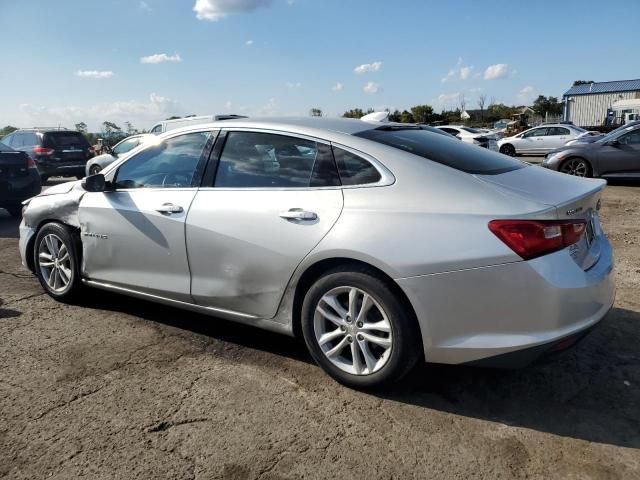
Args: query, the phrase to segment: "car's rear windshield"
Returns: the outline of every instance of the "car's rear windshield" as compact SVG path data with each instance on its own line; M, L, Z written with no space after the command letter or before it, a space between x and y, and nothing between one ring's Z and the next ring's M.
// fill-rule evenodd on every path
M494 152L481 147L464 143L457 139L441 135L437 135L423 129L415 128L379 127L381 128L362 131L354 135L405 151L461 171L472 174L495 175L525 167L524 163L500 153Z
M61 131L59 132L45 132L43 139L43 146L50 148L66 148L70 147L81 148L86 148L90 146L85 136L78 132Z

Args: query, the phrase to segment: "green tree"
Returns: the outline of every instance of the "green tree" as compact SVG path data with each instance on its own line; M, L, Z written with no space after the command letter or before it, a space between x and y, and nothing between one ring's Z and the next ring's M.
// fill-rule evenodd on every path
M365 114L362 109L358 108L354 108L345 112L342 116L345 118L353 118L358 119L364 116Z
M429 105L417 105L411 108L411 113L413 117L415 123L426 123L430 122L433 114L433 108Z
M561 114L563 109L562 103L558 102L557 98L552 96L546 97L540 94L533 103L532 108L536 114L544 117L546 114L557 115Z
M133 126L129 121L126 121L125 124L126 132L128 136L137 134L138 132L139 131L135 128Z
M75 129L79 132L80 132L86 135L86 134L88 130L87 124L84 122L80 122L75 124Z
M106 121L102 123L102 135L108 145L111 146L118 142L123 136L122 129L113 122Z
M412 113L406 110L402 110L404 111L400 114L400 122L403 123L415 123L415 120Z
M318 108L311 108L309 114L310 112L310 116L315 117L321 117L323 116L323 112L322 109Z
M1 138L17 130L18 130L18 128L10 125L8 125L1 129L0 130L0 138Z
M582 80L577 80L573 82L573 86L576 86L585 84L589 84L594 83L593 81L589 80L590 81Z

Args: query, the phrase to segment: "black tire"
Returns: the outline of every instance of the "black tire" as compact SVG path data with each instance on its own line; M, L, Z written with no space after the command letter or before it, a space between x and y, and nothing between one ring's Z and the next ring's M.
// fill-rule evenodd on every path
M365 390L383 389L398 381L412 369L421 356L422 343L415 317L403 304L394 291L388 280L373 270L365 267L352 266L331 270L321 277L308 289L303 302L301 315L302 329L305 342L312 356L318 365L335 380L349 387ZM385 312L390 324L391 347L384 364L378 370L372 369L373 373L366 373L359 375L345 371L334 364L324 353L316 338L315 325L316 308L325 294L341 287L354 287L372 297ZM350 347L345 346L347 356L352 356ZM364 361L364 353L359 354L361 365ZM342 335L357 335L350 330ZM355 324L348 327L353 328Z
M39 230L35 240L33 249L35 272L42 286L49 295L58 301L71 302L78 296L82 289L80 270L80 242L75 233L71 228L65 225L51 222L46 224ZM68 283L64 288L54 288L57 284L54 277L53 287L47 280L52 278L54 267L48 268L44 266L45 258L40 254L51 250L47 244L47 239L50 235L58 239L68 253L68 262L64 260L62 246L59 247L61 269L65 267L58 277L60 282L64 282L62 275L70 277ZM53 261L57 260L54 255Z
M500 153L502 153L509 156L515 157L516 155L516 151L513 145L509 144L505 144L500 147Z
M45 175L41 175L40 177L42 186L43 185L45 185L49 178L49 176Z
M22 214L22 206L20 205L16 205L18 206L12 205L14 206L9 206L5 207L5 208L11 217L17 218L21 218Z
M589 178L593 176L593 171L591 166L588 161L582 158L578 157L571 157L562 162L559 166L558 170L563 173L576 176Z
M89 174L92 175L98 174L103 169L98 165L92 165L89 170Z

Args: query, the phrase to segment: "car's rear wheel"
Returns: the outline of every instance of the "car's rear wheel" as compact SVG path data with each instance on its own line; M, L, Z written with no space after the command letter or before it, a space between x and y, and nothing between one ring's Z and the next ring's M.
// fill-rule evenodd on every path
M80 277L79 250L72 228L56 223L48 223L43 226L37 234L34 246L34 262L36 274L42 286L52 298L64 301L69 301L76 297L82 286Z
M514 146L510 144L505 144L500 147L500 153L502 153L509 156L516 156L516 151Z
M99 173L102 169L99 165L92 165L89 171L90 175L94 175Z
M401 379L415 364L419 357L421 343L414 318L395 294L388 281L374 271L366 268L332 270L318 279L307 292L302 307L302 328L305 341L314 360L331 376L339 382L354 388L367 389L377 389L385 387Z
M560 166L559 171L571 175L582 177L592 177L592 172L591 167L588 162L584 159L580 158L569 158L563 162Z

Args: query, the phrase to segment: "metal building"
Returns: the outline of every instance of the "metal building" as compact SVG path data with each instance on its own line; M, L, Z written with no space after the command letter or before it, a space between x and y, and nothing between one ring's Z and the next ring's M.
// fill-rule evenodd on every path
M564 120L571 121L576 125L583 127L603 125L609 123L623 123L625 112L619 108L624 102L616 106L616 102L625 100L640 99L640 79L619 81L597 82L573 86L563 94L563 101L564 105L563 116Z

